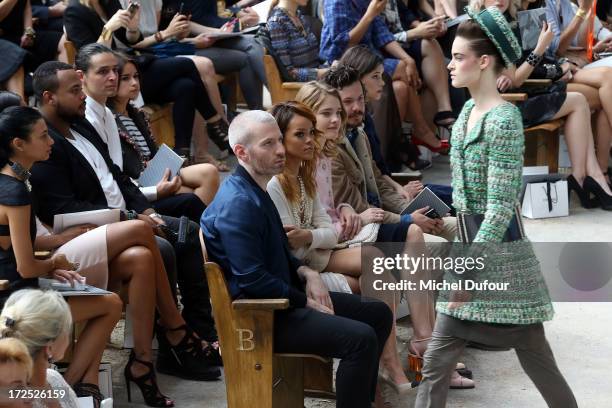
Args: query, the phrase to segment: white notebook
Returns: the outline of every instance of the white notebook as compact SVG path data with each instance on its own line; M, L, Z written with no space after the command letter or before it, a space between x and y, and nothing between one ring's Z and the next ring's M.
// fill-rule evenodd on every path
M145 169L138 180L138 184L143 187L155 186L161 180L166 169L170 169L170 178L176 176L186 160L177 154L165 144L162 144L153 158L148 163Z
M58 234L62 232L66 229L74 226L86 224L93 224L99 226L121 221L120 220L120 209L99 209L101 210L84 211L82 212L59 214L54 215L53 232L54 234Z

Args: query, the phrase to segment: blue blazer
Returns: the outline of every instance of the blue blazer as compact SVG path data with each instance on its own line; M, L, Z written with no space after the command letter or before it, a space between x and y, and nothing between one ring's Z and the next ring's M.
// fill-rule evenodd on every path
M237 171L223 182L212 203L204 212L201 219L201 226L210 260L219 264L224 272L232 298L288 298L292 307L305 307L306 297L301 280L297 273L297 268L301 265L300 261L291 255L288 241L277 209L266 191L261 189L245 169L239 165Z

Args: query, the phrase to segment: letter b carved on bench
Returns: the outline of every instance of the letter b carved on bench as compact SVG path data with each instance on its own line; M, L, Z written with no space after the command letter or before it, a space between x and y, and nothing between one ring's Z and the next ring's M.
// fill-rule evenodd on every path
M239 351L250 351L254 350L255 346L255 342L253 340L254 334L252 330L246 329L235 329L238 335L239 347L236 349Z

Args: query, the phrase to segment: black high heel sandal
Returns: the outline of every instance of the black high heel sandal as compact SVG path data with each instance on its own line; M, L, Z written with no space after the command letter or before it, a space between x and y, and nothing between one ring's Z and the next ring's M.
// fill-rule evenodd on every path
M433 119L434 123L437 127L438 133L438 138L449 143L451 135L452 127L457 119L457 116L453 112L449 111L440 111L435 114Z
M77 396L78 397L92 397L95 408L100 408L101 402L105 399L99 388L97 384L85 383L80 382L73 385L72 388Z
M231 148L229 144L228 125L224 119L220 119L214 122L208 122L206 125L209 138L213 141L222 152L228 150L231 152Z
M156 329L159 349L156 367L159 372L181 378L200 381L212 381L216 380L221 376L221 372L219 368L214 366L212 359L212 352L203 348L201 339L195 335L192 329L185 325L172 329L165 329L157 325ZM171 345L167 338L165 333L169 331L185 331L185 334L179 343L175 345Z
M144 400L147 406L156 407L174 407L174 401L161 394L156 382L156 377L153 365L151 362L144 361L137 359L133 350L132 350L127 364L124 370L124 375L126 383L128 402L131 402L131 382L133 382L137 385L141 392ZM136 377L132 374L131 369L132 365L137 362L147 367L149 372L141 376Z
M589 209L597 207L597 203L592 200L588 191L586 191L584 187L580 185L573 175L569 175L566 179L568 183L568 196L572 190L576 193L578 197L583 208Z
M587 176L584 181L583 186L584 190L588 193L592 193L596 198L600 204L601 208L607 211L612 211L612 195L608 195L598 182L590 176Z

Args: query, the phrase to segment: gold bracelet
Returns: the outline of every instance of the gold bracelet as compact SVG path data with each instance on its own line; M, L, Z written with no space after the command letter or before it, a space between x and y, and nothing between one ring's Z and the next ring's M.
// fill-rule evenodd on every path
M113 32L108 29L107 27L103 27L103 29L100 35L100 38L104 41L108 41L112 40Z
M584 20L587 14L587 11L581 8L579 8L576 12L575 16L583 20Z

